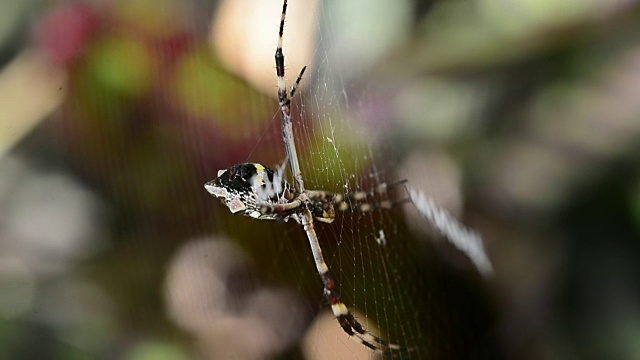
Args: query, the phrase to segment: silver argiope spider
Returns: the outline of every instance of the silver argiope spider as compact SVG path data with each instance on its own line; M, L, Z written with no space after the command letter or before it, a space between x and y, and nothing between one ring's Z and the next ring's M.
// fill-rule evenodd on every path
M284 180L280 171L275 171L260 164L254 163L242 163L220 171L217 178L206 183L205 187L210 193L219 198L232 212L258 219L286 221L291 217L301 224L299 213L305 208L309 209L314 219L321 222L330 223L334 221L336 209L340 211L366 212L378 209L389 209L409 200L394 201L373 199L378 195L382 196L390 189L406 182L406 180L391 184L382 183L373 191L367 192L361 191L345 194L333 193L321 190L305 190L306 195L309 201L304 204L299 198L299 194Z
M305 190L300 169L292 131L291 100L306 68L303 67L294 85L287 91L285 80L284 56L282 48L284 24L288 0L284 0L280 24L275 58L278 88L278 97L282 122L282 134L289 166L294 180L292 186L283 179L284 166L275 171L257 163L241 163L219 171L216 178L205 184L205 189L224 203L232 213L236 213L258 219L278 220L285 221L291 218L303 226L308 238L318 272L324 285L324 295L341 327L350 336L356 338L367 347L384 354L389 354L393 351L416 349L393 344L366 331L341 300L335 289L335 283L325 262L314 227L314 219L321 222L330 223L334 220L335 210L367 212L376 209L388 209L407 200L394 202L386 200L375 203L366 202L376 196L385 194L388 188L402 184L404 181L389 185L383 184L371 192L356 192L349 194L336 194L320 190Z

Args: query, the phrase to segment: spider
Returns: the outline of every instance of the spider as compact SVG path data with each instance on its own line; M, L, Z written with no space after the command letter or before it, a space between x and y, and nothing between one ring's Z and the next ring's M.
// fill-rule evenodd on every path
M293 180L293 186L284 180L284 165L274 170L257 163L241 163L219 171L217 177L204 185L205 189L214 196L220 199L231 212L259 219L286 221L291 217L304 228L310 244L317 270L324 285L324 296L331 306L332 311L342 329L350 336L357 339L365 346L375 351L388 355L393 351L405 351L414 349L393 344L366 331L342 301L335 289L336 285L324 259L317 235L314 229L314 220L330 224L335 219L335 210L367 212L376 209L387 209L410 200L395 201L386 200L375 203L366 202L379 195L384 195L389 188L405 183L401 181L390 185L383 184L370 192L356 192L348 194L337 194L320 190L306 190L300 170L292 130L291 101L306 69L304 66L291 89L287 91L285 80L284 56L282 51L283 33L288 0L284 0L282 9L275 60L278 87L277 92L282 122L282 131L284 146Z
M335 210L367 212L377 209L389 209L409 200L392 201L388 200L370 202L377 195L384 195L389 189L405 183L406 179L392 184L381 183L374 191L367 192L361 191L345 194L338 194L320 190L305 190L309 202L305 203L299 200L299 194L283 179L282 171L275 171L260 164L254 163L241 163L218 172L218 177L205 184L206 190L220 199L232 212L258 219L286 221L291 217L301 224L298 214L306 205L315 220L326 223L332 223L335 217Z

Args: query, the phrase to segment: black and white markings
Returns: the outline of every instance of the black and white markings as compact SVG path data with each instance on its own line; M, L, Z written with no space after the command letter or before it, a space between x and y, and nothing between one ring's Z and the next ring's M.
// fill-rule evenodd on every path
M256 163L242 163L218 172L218 177L208 182L204 186L207 191L222 201L233 214L238 213L258 219L279 219L277 214L261 211L262 205L274 205L289 202L288 184L282 180L282 176L274 171Z

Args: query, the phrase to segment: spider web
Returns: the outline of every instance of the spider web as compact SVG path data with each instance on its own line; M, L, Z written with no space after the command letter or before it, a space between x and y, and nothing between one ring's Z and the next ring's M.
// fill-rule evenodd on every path
M399 354L403 358L446 358L467 357L469 343L481 338L475 329L483 320L471 299L479 297L477 285L436 253L433 243L409 230L403 207L414 206L406 203L388 210L338 213L332 224L314 223L325 259L342 300L366 329L386 340L402 346L414 347L418 350ZM345 8L329 3L321 7L315 19L316 46L301 85L292 102L293 130L306 189L349 194L358 191L369 191L384 183L392 184L404 178L400 166L404 144L402 139L394 136L393 88L366 81L366 72L350 64L359 49L348 50L353 37L344 26ZM340 328L322 294L322 288L304 231L292 221L286 224L266 223L243 219L263 235L259 241L254 235L237 240L252 254L257 265L269 282L285 284L304 295L309 324L302 340L302 352L309 358L368 358L379 356L348 337ZM270 124L258 135L247 161L262 163L272 168L286 160L279 131L280 117L275 113ZM296 51L299 47L287 39L288 33L296 31L292 18L302 3L290 2L284 47L287 83L292 84L299 69L293 67L303 55ZM388 193L375 200L402 200L410 196L403 185L391 188ZM261 127L244 122L247 131ZM227 232L232 233L237 229L231 225ZM371 44L361 44L366 49ZM356 58L353 63L364 61Z

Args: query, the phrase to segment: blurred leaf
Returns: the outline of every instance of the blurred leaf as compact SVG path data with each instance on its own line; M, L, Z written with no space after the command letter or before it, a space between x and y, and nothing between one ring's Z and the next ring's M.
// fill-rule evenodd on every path
M166 342L154 341L145 341L135 345L134 349L126 356L126 360L187 360L191 358L181 348L174 344Z
M93 46L87 60L89 64L89 71L101 86L112 91L117 94L121 94L127 96L140 96L150 89L152 72L154 67L148 50L140 43L130 38L118 37L108 37Z

